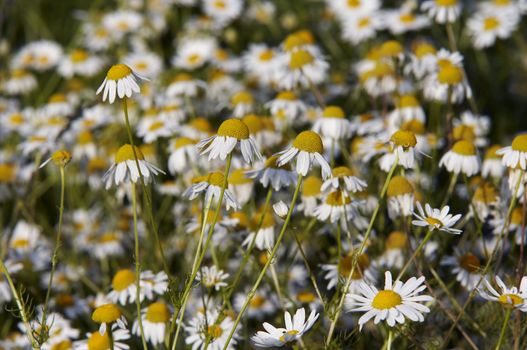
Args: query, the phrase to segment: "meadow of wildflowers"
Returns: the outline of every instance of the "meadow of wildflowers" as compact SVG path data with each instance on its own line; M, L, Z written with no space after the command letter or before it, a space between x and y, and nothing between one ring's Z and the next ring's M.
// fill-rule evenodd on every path
M341 0L145 0L94 1L3 0L0 11L0 350L29 349L62 350L192 349L209 350L276 348L295 349L527 349L527 247L527 32L525 0L431 0L419 1Z

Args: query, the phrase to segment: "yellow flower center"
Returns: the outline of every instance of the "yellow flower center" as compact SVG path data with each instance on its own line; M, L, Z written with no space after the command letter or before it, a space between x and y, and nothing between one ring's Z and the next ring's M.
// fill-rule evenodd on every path
M340 107L336 106L327 106L324 110L322 114L322 117L327 118L344 118L345 116L344 112Z
M361 4L361 0L347 0L347 3L348 7L352 8L356 8L360 6Z
M92 315L92 320L98 323L109 323L114 322L120 318L122 314L118 307L114 304L105 304L97 308L96 308Z
M88 55L86 51L79 49L75 50L70 54L70 56L71 60L75 63L77 63L85 61L88 57Z
M14 78L20 78L24 77L28 75L28 72L24 70L20 69L15 69L11 72L11 76Z
M237 211L239 212L234 212L229 216L233 219L238 219L237 228L245 228L249 227L250 223L250 221L247 215L243 212Z
M488 182L484 182L484 183L479 185L475 192L473 197L475 201L481 202L486 204L495 202L497 197L498 197L498 193L496 189L492 184Z
M73 349L72 344L70 340L64 340L54 344L51 346L51 350L68 350Z
M449 6L453 6L457 4L458 2L458 0L436 0L436 4L439 6L447 7Z
M409 131L402 130L398 130L391 136L390 141L394 143L397 146L401 146L406 149L411 147L415 147L417 142L416 136L413 132Z
M413 14L409 13L403 13L399 18L401 22L406 23L411 23L415 21L415 16Z
M416 119L412 119L403 123L402 127L401 125L401 130L413 132L414 134L421 135L422 135L426 132L424 123Z
M501 157L496 152L503 147L500 145L492 145L486 150L485 155L485 159L498 159Z
M472 142L465 140L460 140L455 143L452 148L452 151L458 154L465 156L472 156L476 154L476 148Z
M148 130L151 131L155 131L160 129L164 127L165 125L163 121L156 121L149 126Z
M484 21L483 25L485 30L491 30L496 29L499 25L500 24L499 20L495 17L487 17Z
M438 77L438 81L443 84L453 85L457 84L461 82L463 78L463 73L461 69L461 68L451 65L447 65L439 70Z
M505 6L510 4L512 2L509 0L493 0L493 3L496 5L501 6Z
M211 338L215 339L219 338L222 334L223 332L222 328L218 325L209 325L207 329L207 336L208 334Z
M228 119L223 122L220 126L218 130L217 135L227 137L232 137L238 140L244 140L249 138L250 133L249 129L246 124L242 121L237 119Z
M364 28L370 25L371 21L369 17L363 17L358 21L357 26L360 28Z
M231 100L231 103L236 106L236 105L241 104L252 104L254 101L253 97L250 93L245 91L241 91L233 96Z
M498 302L502 304L506 307L513 307L517 305L524 303L524 299L519 296L515 294L503 294L498 297Z
M130 144L126 144L122 146L121 146L115 156L115 163L120 163L129 160L135 160L134 153L132 146ZM144 160L144 156L141 150L137 147L135 147L135 150L138 160Z
M402 95L398 102L398 107L401 108L408 108L419 107L420 105L417 99L412 95Z
M521 225L522 219L522 207L516 207L518 208L514 208L511 214L511 222L512 224Z
M374 298L372 302L372 307L381 310L393 308L401 304L402 300L401 296L397 293L391 290L380 290Z
M251 300L250 302L250 306L253 308L260 308L265 304L266 300L263 296L259 295L255 295Z
M479 258L478 257L471 253L467 253L465 254L459 258L459 264L462 268L471 273L473 273L479 270L481 266L481 263Z
M212 185L219 187L222 187L225 177L224 179L224 174L221 172L213 172L209 174L207 178L207 182Z
M54 152L51 157L52 161L58 166L63 166L67 165L70 161L71 159L71 155L68 151L64 150L59 150L55 152Z
M323 150L323 145L322 140L316 132L307 130L302 132L297 136L293 142L293 146L299 150L304 151L310 153L318 153L322 154L324 149Z
M78 143L82 145L85 145L90 143L93 142L93 136L91 132L87 130L83 130L85 131L82 131L78 134L77 139Z
M368 254L363 254L358 257L356 265L352 275L352 279L355 280L362 279L364 270L368 268L371 263ZM350 275L353 263L353 255L347 255L349 256L342 257L339 262L337 268L339 273L342 277L346 278Z
M128 66L124 64L116 64L111 67L107 73L107 79L112 80L118 80L126 77L132 74L132 69Z
M247 126L251 134L255 135L256 134L264 129L264 124L263 119L253 114L249 114L242 118L242 120Z
M316 296L312 293L308 292L301 292L297 294L297 300L302 303L310 303L315 301L316 300Z
M11 242L11 247L15 248L16 249L24 248L29 247L29 240L25 239L16 239Z
M161 302L155 302L148 307L146 314L146 320L147 320L153 323L166 323L170 318L170 312L166 304Z
M108 332L105 332L103 336L97 331L93 333L92 334L88 340L87 344L88 346L88 350L108 350L110 347L110 342L108 334Z
M12 164L0 163L0 183L9 183L14 181L16 176L16 168L14 164Z
M427 43L420 43L415 47L414 52L416 56L416 57L421 58L427 55L435 55L437 51L436 51L435 47Z
M308 51L304 50L298 50L290 54L291 55L289 65L291 69L299 69L303 67L308 64L312 63L314 60L314 58Z
M192 145L196 144L196 141L192 139L185 137L181 137L175 140L174 147L176 150L180 148L185 146Z
M387 196L390 197L402 196L402 195L414 193L414 189L410 182L406 178L402 176L393 176L388 185L387 192Z
M186 73L179 73L174 77L173 82L177 82L190 81L192 80L192 76Z
M226 5L224 1L218 0L213 3L214 7L219 8L217 9L222 9L222 10L226 8Z
M9 116L9 122L12 124L16 125L20 125L24 123L25 121L25 119L23 115L19 113L14 113Z
M349 196L345 196L343 192L341 191L334 191L329 194L326 199L326 204L327 204L331 206L342 206L351 203L351 199Z
M106 232L99 237L98 242L101 243L109 243L117 241L119 238L119 237L116 233L110 232ZM135 282L135 278L134 276L134 280Z
M455 127L453 131L453 138L456 140L464 139L465 140L473 142L474 141L476 137L475 132L473 127L466 125L462 124Z
M394 57L402 53L404 49L400 43L394 40L391 40L386 42L381 45L381 55L385 57Z
M285 340L285 334L292 336L294 336L298 334L300 332L297 330L291 330L287 331L284 335L280 336L280 338L279 338L283 343Z
M231 172L228 179L230 184L236 185L240 185L252 183L252 179L246 177L245 173L248 169L239 168L241 169L236 169Z
M97 171L101 171L107 168L107 163L105 159L99 157L95 157L95 158L90 159L87 166L87 170L88 174L92 174Z
M284 92L280 92L277 96L276 99L283 100L293 101L298 99L296 94L294 92L288 91L282 91Z
M319 178L315 176L309 176L303 181L302 186L302 195L306 197L310 197L319 195L321 192L322 180Z
M128 269L120 269L114 276L112 282L112 288L116 291L120 292L126 289L135 282L135 276L134 272Z
M439 228L443 227L443 223L438 219L433 217L429 217L425 218L425 220L429 225L439 227Z
M407 241L407 236L404 232L398 231L394 231L388 235L386 242L386 247L389 249L401 249L406 247Z
M291 34L285 39L284 44L284 50L286 51L290 51L294 49L307 44L304 37L301 36L296 33L292 33L294 34Z
M527 134L522 134L515 137L512 143L512 150L523 152L527 152Z
M143 61L140 61L135 64L135 68L140 71L144 71L149 67L147 62Z
M259 59L262 61L267 61L271 60L274 56L274 52L272 51L273 50L267 49L263 51L259 54Z
M65 307L69 307L73 305L74 305L74 299L72 295L68 294L59 294L55 299L57 305L64 308Z
M67 96L61 93L56 93L58 94L54 94L49 98L48 102L51 103L62 103L67 102Z

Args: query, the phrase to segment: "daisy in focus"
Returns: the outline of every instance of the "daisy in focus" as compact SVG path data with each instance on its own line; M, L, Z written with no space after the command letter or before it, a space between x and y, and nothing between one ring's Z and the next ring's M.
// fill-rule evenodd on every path
M140 89L136 79L145 79L138 75L128 66L124 64L118 64L113 66L109 69L103 82L96 92L97 95L103 92L102 99L104 102L108 98L109 103L114 103L116 96L122 99L126 97L130 98L133 93L139 93Z
M504 307L517 309L523 312L527 312L527 276L522 277L519 288L515 287L508 288L498 275L495 280L501 291L499 292L492 286L488 279L484 279L483 283L485 288L479 288L478 291L480 296L487 300L498 302Z
M457 229L453 227L462 215L460 214L455 215L449 214L450 206L446 206L441 209L433 208L427 203L425 206L425 210L423 210L421 203L417 201L417 205L418 213L414 212L414 216L419 220L413 220L411 224L422 227L428 227L429 230L432 231L436 229L445 232L453 234L461 234L463 230Z
M431 309L420 303L433 301L433 297L426 295L418 295L427 287L423 284L426 278L422 277L418 278L412 277L404 283L398 280L392 283L392 276L390 272L386 270L384 290L378 290L375 286L362 283L357 294L347 294L346 299L345 311L350 312L367 312L361 316L358 322L360 330L369 320L374 319L374 323L377 324L381 321L386 321L389 327L394 327L396 323L404 324L406 318L415 322L423 322L424 318L423 313L429 313Z

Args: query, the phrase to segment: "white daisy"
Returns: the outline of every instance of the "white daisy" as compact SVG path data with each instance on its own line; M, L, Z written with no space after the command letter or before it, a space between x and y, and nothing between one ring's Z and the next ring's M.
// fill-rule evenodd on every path
M281 166L277 165L278 155L273 155L266 160L261 169L247 171L246 173L248 177L252 178L258 181L266 188L271 185L275 191L279 191L281 188L290 186L296 184L296 178L295 174L291 170L290 164L285 164Z
M155 302L142 310L142 324L144 332L144 336L146 340L155 346L164 342L166 330L171 317L171 312L168 306L163 302ZM142 335L139 325L139 323L136 319L132 328L132 333L138 336Z
M423 277L418 278L412 277L404 283L398 280L392 285L392 276L390 272L386 270L385 277L385 283L384 290L377 290L376 286L361 283L358 294L347 294L346 299L345 308L347 312L366 312L358 321L360 330L370 319L374 318L374 323L377 324L385 319L389 327L394 327L396 323L404 324L406 317L412 321L424 322L424 318L423 313L427 313L431 310L426 306L419 303L424 302L429 302L434 299L427 295L419 295L426 287L423 283L426 279Z
M469 177L479 173L480 163L475 145L471 142L466 140L459 140L452 147L441 159L439 163L439 167L443 166L450 172L456 174L462 173Z
M184 326L184 329L187 333L185 343L195 349L203 349L208 338L209 340L208 349L213 350L222 350L226 344L228 338L234 324L233 319L229 316L226 317L217 325L218 313L215 311L207 311L206 314L198 313ZM236 333L237 329L225 350L234 350L237 343L238 336Z
M223 288L229 285L225 281L229 276L229 274L220 269L218 269L216 265L210 267L206 266L201 267L196 277L196 281L201 281L202 285L208 288L215 289L213 290L218 291Z
M433 19L437 22L442 24L447 23L455 22L461 13L461 5L458 0L430 0L424 1L421 5L421 10L427 12L429 17Z
M453 215L448 213L450 208L447 206L443 207L441 210L436 208L432 209L428 202L425 206L426 214L421 205L419 201L417 204L418 213L414 212L414 216L419 220L413 220L412 224L417 226L426 227L432 231L436 229L449 233L456 234L462 233L462 230L452 228L461 217L461 214Z
M467 28L470 36L471 36L474 47L478 49L486 48L494 45L496 39L506 39L510 37L513 32L517 29L520 18L516 13L502 12L477 12L474 16L467 20Z
M341 166L333 168L331 177L324 181L322 185L321 190L325 192L331 189L335 190L339 189L343 191L356 193L357 192L362 192L367 186L366 182L354 176L354 172L349 168L345 166Z
M341 140L348 139L351 135L351 125L349 120L345 118L344 111L340 107L334 106L327 106L322 113L322 117L316 120L313 126L313 130L323 136L332 140Z
M520 288L514 287L508 288L500 277L496 276L495 279L497 284L500 288L502 292L498 292L490 283L487 279L483 280L486 290L482 289L478 289L479 295L487 300L495 301L503 305L504 307L517 309L523 312L527 312L527 276L525 276L521 279Z
M195 184L191 185L182 195L190 200L197 198L201 193L205 193L205 203L216 203L219 199L225 179L223 172L213 172L205 176L198 178ZM224 199L227 210L231 208L238 209L241 207L240 205L232 193L226 188L224 192Z
M96 92L97 95L102 92L103 92L102 100L105 101L107 97L110 103L114 103L116 96L122 99L125 97L131 97L133 93L139 93L140 89L135 78L142 78L133 72L131 68L124 64L118 64L112 66L109 70L103 82Z
M523 170L527 170L527 133L525 134L521 134L515 137L513 141L511 146L504 147L495 153L502 156L502 164L510 168L515 168L519 167Z

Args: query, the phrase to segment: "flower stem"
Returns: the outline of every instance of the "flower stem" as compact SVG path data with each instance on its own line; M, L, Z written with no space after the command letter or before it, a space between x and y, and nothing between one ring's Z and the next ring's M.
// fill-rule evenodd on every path
M135 250L135 268L136 300L137 317L143 348L147 350L147 348L142 321L141 312L140 289L140 268L139 245L139 238L137 224L137 203L136 188L134 183L132 183L132 199L133 221L134 230Z
M183 319L193 282L194 281L211 241L212 235L214 231L215 225L219 217L224 196L225 191L228 183L228 177L232 159L232 151L228 156L226 162L226 166L224 175L224 179L221 190L218 203L216 207L215 215L208 231L208 234L202 251L191 273L191 275L185 287L183 295L183 302L179 312L177 323L176 333L172 345L172 350L176 348L177 343L183 322ZM173 322L171 327L175 326Z
M443 200L440 207L442 208L442 207L446 205L449 200L451 196L456 183L458 178L458 174L457 173L453 173L447 191Z
M370 220L367 230L364 236L363 241L357 252L353 255L352 266L348 275L344 289L331 324L326 342L326 347L330 344L336 325L338 319L344 303L345 297L351 283L353 274L357 265L358 259L362 254L365 248L373 228L374 223L378 214L380 207L385 196L387 191L388 185L393 175L398 164L398 158L397 155L382 188L379 200Z
M251 300L255 294L257 290L276 254L280 244L283 238L288 225L291 218L300 189L302 181L303 180L302 175L298 175L297 183L293 197L290 204L288 212L281 230L276 242L271 253L261 271L256 281L250 291L239 313L238 314L234 324L224 345L223 350L228 349L230 342L239 323Z
M130 145L131 144L135 162L140 176L140 181L142 190L146 200L147 211L151 225L161 258L164 270L168 277L170 276L168 264L163 250L162 245L160 240L156 222L153 214L152 203L150 196L147 190L143 174L139 165L139 161L136 150L131 127L129 120L127 102L126 96L123 100L123 108L125 119L125 123Z
M507 309L503 323L500 334L499 339L496 345L495 349L498 350L500 349L504 339L505 334L511 314L512 308L507 308Z
M40 347L37 342L33 335L33 332L25 309L23 300L19 295L15 287L12 279L2 259L0 259L0 272L6 277L9 287L10 288L16 303L22 320L24 324L25 332L26 330L26 335L33 349L39 349Z
M392 343L393 339L393 332L391 328L388 333L388 337L387 350L391 350Z
M114 350L114 341L112 328L111 324L108 328L108 334L110 346L110 350Z
M417 255L422 249L427 242L431 237L434 231L430 230L429 230L424 238L414 252L410 258L403 267L399 273L396 279L396 281L400 280L400 279L408 268Z
M65 188L65 166L60 166L60 181L61 185L60 196L59 217L58 228L55 244L54 250L51 262L51 269L48 281L47 291L43 308L43 313L41 323L44 327L46 324L47 316L47 312L49 301L51 293L53 278L56 268L58 261L58 254L61 243L62 226L64 206ZM39 335L39 343L41 344L45 341L46 331L46 327L43 328Z

